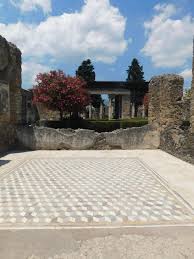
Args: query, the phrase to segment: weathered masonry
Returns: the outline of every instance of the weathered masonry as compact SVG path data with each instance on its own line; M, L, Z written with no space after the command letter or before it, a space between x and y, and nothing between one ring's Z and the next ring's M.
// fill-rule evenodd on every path
M15 130L16 124L20 123L22 119L22 100L21 77L21 53L19 49L14 45L6 41L6 39L0 36L0 150L5 149L15 143Z
M193 42L193 55L192 70L192 80L191 95L191 131L193 135L194 133L194 39Z
M184 81L182 77L178 75L170 74L158 76L152 78L149 85L149 124L155 124L156 127L163 129L170 127L179 127L182 123L182 107L183 87Z
M190 137L191 149L193 151L191 151L194 157L194 39L193 41L193 52L192 67L192 79L191 94L191 109L190 107L191 115L190 121L191 125L191 139Z
M16 46L12 44L7 42L3 37L0 37L0 122L5 123L18 123L21 119L21 101L22 103L21 96L21 52Z

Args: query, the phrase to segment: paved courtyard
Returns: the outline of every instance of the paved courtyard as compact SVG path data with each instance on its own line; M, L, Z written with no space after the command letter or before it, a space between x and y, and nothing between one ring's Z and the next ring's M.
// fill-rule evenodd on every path
M191 204L179 193L166 180L156 169L149 159L146 161L147 152L143 157L143 151L130 152L116 151L108 152L103 151L97 152L90 151L86 152L56 151L38 151L32 152L11 154L1 159L0 178L0 228L23 228L75 226L85 227L86 226L116 226L174 224L188 224L194 222L194 211ZM170 156L165 153L161 153L171 159L171 164L175 165L173 159L178 163L189 165L191 172L194 167L188 164ZM176 174L175 168L167 173L172 175ZM162 165L167 167L170 162L166 160L166 164ZM179 181L179 175L177 175L177 181Z
M11 153L0 158L0 258L5 259L73 259L77 258L90 259L118 259L122 258L145 259L194 259L194 166L180 160L159 150L107 151L89 151L43 151Z

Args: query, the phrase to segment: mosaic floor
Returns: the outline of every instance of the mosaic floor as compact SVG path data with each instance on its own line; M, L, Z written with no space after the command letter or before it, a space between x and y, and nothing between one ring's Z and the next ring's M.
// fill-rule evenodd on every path
M80 225L104 225L108 224L123 225L146 224L164 224L186 222L194 221L194 213L181 198L172 192L161 180L157 175L148 168L137 158L60 158L37 158L31 159L7 173L0 176L0 226L23 226Z

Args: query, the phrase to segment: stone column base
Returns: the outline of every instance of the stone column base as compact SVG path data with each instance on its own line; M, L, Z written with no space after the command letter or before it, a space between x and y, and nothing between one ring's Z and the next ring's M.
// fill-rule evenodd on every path
M126 119L130 118L130 100L131 102L130 97L130 95L124 95L126 96L122 96L122 119Z

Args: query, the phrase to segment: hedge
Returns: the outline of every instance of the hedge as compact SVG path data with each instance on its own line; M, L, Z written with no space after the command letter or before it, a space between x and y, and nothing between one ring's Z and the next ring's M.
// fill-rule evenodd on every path
M42 126L54 128L69 128L76 129L80 128L94 130L98 132L109 132L117 129L124 128L140 127L145 125L148 123L148 119L136 118L135 119L121 120L81 120L83 119L75 120L53 121L43 121L37 125Z

